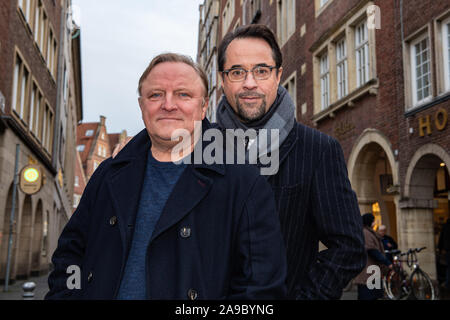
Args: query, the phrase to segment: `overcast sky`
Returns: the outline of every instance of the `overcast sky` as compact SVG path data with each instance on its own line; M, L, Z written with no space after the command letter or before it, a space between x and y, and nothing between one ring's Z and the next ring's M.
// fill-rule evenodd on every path
M129 135L134 135L144 128L137 100L137 85L140 76L153 57L160 53L169 51L186 54L196 60L199 14L199 5L203 0L73 0L74 10L74 18L81 28L82 71L83 87L83 122L98 122L100 114L105 116L108 133L114 133L126 129Z

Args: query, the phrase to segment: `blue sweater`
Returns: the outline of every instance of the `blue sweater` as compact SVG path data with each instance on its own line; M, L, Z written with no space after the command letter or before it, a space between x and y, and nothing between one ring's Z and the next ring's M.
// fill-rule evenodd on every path
M171 162L158 162L149 151L145 176L138 210L136 220L132 243L124 273L117 298L123 300L141 300L146 299L146 263L147 249L153 232L168 198L178 180L187 165L182 164L178 165Z

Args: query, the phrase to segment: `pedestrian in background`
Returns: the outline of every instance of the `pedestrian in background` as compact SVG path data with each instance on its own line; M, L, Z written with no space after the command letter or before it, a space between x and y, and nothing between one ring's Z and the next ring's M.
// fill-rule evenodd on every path
M372 213L367 213L362 216L364 237L365 241L365 247L368 257L366 266L362 272L356 277L354 281L358 286L358 300L376 300L383 297L383 288L377 288L369 289L367 285L367 281L369 277L374 272L368 272L368 268L373 265L378 265L380 268L385 265L392 269L392 263L385 257L383 244L380 237L373 229L375 218Z
M390 236L386 234L387 229L385 225L380 225L379 230L378 228L378 233L381 238L382 243L383 243L384 250L390 251L395 250L399 247L398 246L394 239ZM386 257L392 262L393 261L393 257L391 253L386 253Z

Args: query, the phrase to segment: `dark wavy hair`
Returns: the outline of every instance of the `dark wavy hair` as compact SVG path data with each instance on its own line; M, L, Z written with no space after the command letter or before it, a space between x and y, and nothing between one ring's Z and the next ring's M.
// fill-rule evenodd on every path
M271 48L273 57L277 68L280 68L282 64L282 54L275 35L270 28L265 25L259 24L252 24L239 27L235 30L225 35L218 48L218 68L220 72L224 71L224 68L226 56L226 51L229 45L234 39L253 38L261 39L267 42Z

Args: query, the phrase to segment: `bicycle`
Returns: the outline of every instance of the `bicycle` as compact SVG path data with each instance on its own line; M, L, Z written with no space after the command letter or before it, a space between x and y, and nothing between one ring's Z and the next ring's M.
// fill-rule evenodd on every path
M394 300L406 299L427 300L437 300L437 295L436 290L429 276L420 267L418 263L417 253L427 248L425 247L421 248L410 249L406 252L402 254L400 250L385 251L391 253L393 257L393 267L383 279L385 291L389 299ZM410 270L413 270L409 276L403 267L403 262L406 262ZM401 259L402 256L406 256L406 260Z

